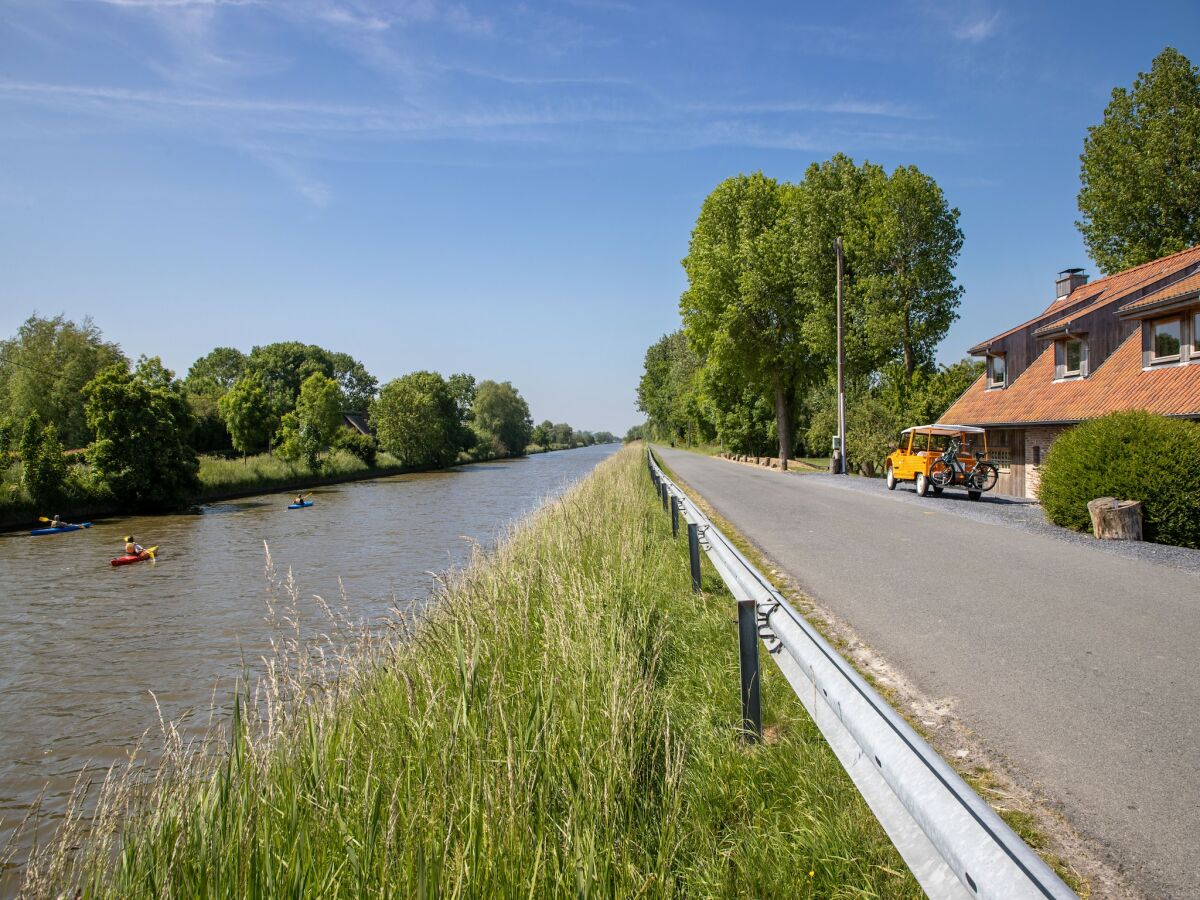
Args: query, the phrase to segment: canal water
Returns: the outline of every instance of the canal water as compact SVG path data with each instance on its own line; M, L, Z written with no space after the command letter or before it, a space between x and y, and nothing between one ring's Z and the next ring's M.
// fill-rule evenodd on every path
M267 652L273 631L266 618L265 542L280 573L291 569L303 598L318 595L338 605L343 591L355 619L371 619L429 595L434 573L465 562L473 541L491 545L507 526L560 492L618 449L615 444L460 467L446 472L406 475L316 489L313 508L287 510L288 497L276 494L206 505L193 514L113 520L87 530L51 536L0 535L0 850L31 803L44 790L43 810L52 818L60 813L81 769L120 763L147 730L152 747L160 727L156 699L168 721L209 708L214 697L227 700L240 676ZM145 546L160 545L160 560L116 568L108 564L130 531Z

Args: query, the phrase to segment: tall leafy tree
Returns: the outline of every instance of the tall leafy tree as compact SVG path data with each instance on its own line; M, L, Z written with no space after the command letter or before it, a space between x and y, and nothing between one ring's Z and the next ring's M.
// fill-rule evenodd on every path
M855 283L863 330L879 364L898 357L910 384L917 369L931 369L936 348L957 316L963 288L957 284L953 273L963 242L958 210L949 207L938 183L913 166L897 168L888 178L875 178L847 240L850 251L858 260Z
M758 173L730 178L718 185L702 205L683 264L689 284L679 304L685 330L694 347L715 365L739 370L747 380L769 390L776 412L780 464L785 469L792 450L792 419L796 383L805 378L813 362L803 334L804 308L798 300L795 238L786 196L792 189Z
M184 387L190 393L218 399L226 393L243 374L247 365L247 356L235 348L225 347L217 347L193 363L184 380Z
M234 447L243 453L255 452L268 445L279 423L266 383L258 372L250 371L237 380L218 402L220 414L230 435Z
M681 439L698 437L703 429L701 424L704 414L699 393L700 372L703 361L693 350L684 331L677 331L662 338L647 350L644 362L644 372L638 386L638 409L646 413L651 430L660 438Z
M336 439L342 422L342 396L337 382L319 372L315 372L303 382L294 410L282 417L280 454L286 458L303 459L310 469L319 469L320 454L330 448Z
M126 364L126 359L117 345L104 340L100 331L89 318L77 324L62 317L44 318L35 314L24 323L13 338L0 342L0 407L17 421L22 421L35 411L44 422L55 424L62 442L71 447L84 447L91 438L84 409L83 388L99 371L114 364Z
M130 509L159 510L177 508L190 500L198 488L198 461L189 440L193 422L182 386L157 358L142 358L133 372L118 364L103 370L84 387L88 424L97 437L87 452L96 474L119 502Z
M367 410L378 389L377 379L369 373L362 363L345 353L329 353L333 369L332 376L336 382L341 394L341 401L346 411L363 412Z
M1078 197L1081 219L1076 223L1094 260L1105 273L1116 272L1200 243L1200 70L1174 48L1166 47L1153 61L1149 73L1140 73L1130 89L1115 87L1101 123L1090 128L1081 158L1081 187Z
M509 454L523 454L530 441L533 427L528 404L509 381L498 383L488 379L479 384L475 392L472 420L476 430L499 440Z
M540 446L548 449L553 442L553 436L554 424L549 420L544 420L536 426L535 426L531 434L531 442Z
M42 430L36 443L36 450L25 463L23 473L26 489L34 503L44 506L58 504L65 496L64 492L67 473L67 467L62 444L58 439L57 430L54 424L50 423Z
M437 372L419 371L391 381L384 385L371 407L371 414L381 447L396 456L404 466L445 465L454 462L460 449L460 424L458 406L445 380Z

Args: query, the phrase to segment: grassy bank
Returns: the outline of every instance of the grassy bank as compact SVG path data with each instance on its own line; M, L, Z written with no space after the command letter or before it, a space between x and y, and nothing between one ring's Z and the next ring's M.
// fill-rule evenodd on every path
M200 499L230 492L262 488L263 490L301 484L307 481L359 476L372 472L383 475L404 470L399 460L386 453L378 453L375 467L369 467L354 455L339 448L323 455L321 472L313 472L301 461L288 461L276 455L259 454L242 459L207 456L201 456L199 475L201 486Z
M691 594L684 540L671 540L669 523L646 478L639 446L601 463L595 474L514 533L493 555L450 577L417 626L333 649L282 640L270 681L234 722L232 743L203 754L171 753L165 773L141 792L115 782L94 836L73 854L79 836L66 831L33 861L28 890L98 897L203 896L695 896L920 897L921 892L775 667L763 666L767 744L747 749L738 740L736 625L733 602L708 572L705 596Z

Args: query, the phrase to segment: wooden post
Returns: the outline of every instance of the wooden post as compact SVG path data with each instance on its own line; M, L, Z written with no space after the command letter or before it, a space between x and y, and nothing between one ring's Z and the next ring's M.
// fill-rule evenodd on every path
M1089 502L1087 506L1092 522L1093 532L1097 538L1107 540L1143 540L1142 520L1143 512L1143 504L1139 501L1121 500L1111 497L1102 497Z

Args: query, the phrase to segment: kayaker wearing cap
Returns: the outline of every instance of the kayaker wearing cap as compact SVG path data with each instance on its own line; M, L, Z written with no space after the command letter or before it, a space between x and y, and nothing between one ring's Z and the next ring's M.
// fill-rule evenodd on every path
M128 535L124 537L125 543L125 553L129 556L139 556L144 552L144 548L134 540L133 535Z
M52 519L49 526L51 528L61 528L63 524L60 515L56 514Z

